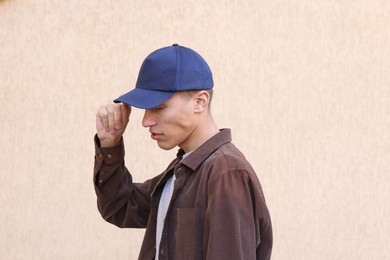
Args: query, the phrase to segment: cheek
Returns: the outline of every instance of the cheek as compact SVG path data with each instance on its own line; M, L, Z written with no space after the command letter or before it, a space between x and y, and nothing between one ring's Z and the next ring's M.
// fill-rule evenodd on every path
M191 114L187 113L186 114L183 110L183 113L178 113L171 117L167 120L165 121L164 126L165 129L167 134L172 138L177 139L175 140L182 139L186 139L187 137L192 131L194 127L194 119Z
M180 138L185 138L185 136L189 129L187 125L182 123L172 123L166 125L166 133L169 137L170 138L177 140L182 139Z
M194 127L195 123L195 119L194 119L192 114L188 113L182 113L181 115L180 113L179 119L177 122L176 127L177 125L177 130L178 132L182 132L182 134L187 133L191 133Z
M183 106L178 109L173 110L168 113L164 116L165 120L164 121L165 125L174 127L179 129L183 129L184 130L190 127L194 123L193 114L191 110L187 107Z

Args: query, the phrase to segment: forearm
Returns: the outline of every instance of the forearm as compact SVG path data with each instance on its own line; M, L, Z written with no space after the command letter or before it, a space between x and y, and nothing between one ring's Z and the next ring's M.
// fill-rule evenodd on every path
M137 187L138 184L134 184L131 176L124 164L124 148L122 139L116 147L104 148L100 147L99 139L95 136L95 156L94 179L94 184L97 197L97 202L98 208L103 218L109 222L120 227L142 227L146 226L146 222L149 214L149 205L148 196L139 191Z

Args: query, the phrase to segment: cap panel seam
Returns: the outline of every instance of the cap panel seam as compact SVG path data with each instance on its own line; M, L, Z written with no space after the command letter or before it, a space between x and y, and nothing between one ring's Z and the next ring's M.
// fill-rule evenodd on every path
M174 46L175 50L176 64L176 72L175 87L176 92L179 88L180 81L181 67L181 58L180 47L178 46Z

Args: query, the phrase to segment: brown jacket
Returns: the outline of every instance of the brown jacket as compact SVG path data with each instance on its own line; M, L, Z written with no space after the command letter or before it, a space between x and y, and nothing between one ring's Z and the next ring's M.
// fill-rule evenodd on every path
M270 259L272 247L272 232L271 221L260 183L254 171L242 154L231 142L230 129L224 129L206 142L187 157L180 162L182 151L178 152L178 158L174 160L163 173L143 183L132 183L132 177L124 164L124 149L123 142L116 147L108 148L99 148L99 139L95 137L96 150L94 174L95 189L97 196L98 209L105 220L119 227L147 228L139 256L139 260L153 260L156 253L155 244L157 211L160 198L165 182L173 174L177 175L171 202L166 217L160 247L159 260L203 260L257 260Z

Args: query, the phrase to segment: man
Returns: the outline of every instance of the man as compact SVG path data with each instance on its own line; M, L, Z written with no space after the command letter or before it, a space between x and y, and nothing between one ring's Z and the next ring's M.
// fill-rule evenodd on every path
M105 220L120 227L146 228L145 234L139 257L142 260L156 259L161 260L171 259L180 260L192 259L201 260L241 260L270 259L272 247L272 230L270 217L259 181L254 171L243 155L231 142L230 129L219 130L214 121L210 111L213 83L212 74L205 60L197 53L191 49L175 44L155 51L144 60L139 73L135 89L116 99L114 104L103 106L98 109L96 120L97 134L95 138L96 155L94 173L94 181L99 211ZM143 183L133 183L131 175L124 164L124 146L122 137L128 123L132 106L146 110L141 124L150 131L152 139L157 141L159 147L166 150L179 147L177 158L172 161L163 173ZM131 148L134 155L135 149Z

